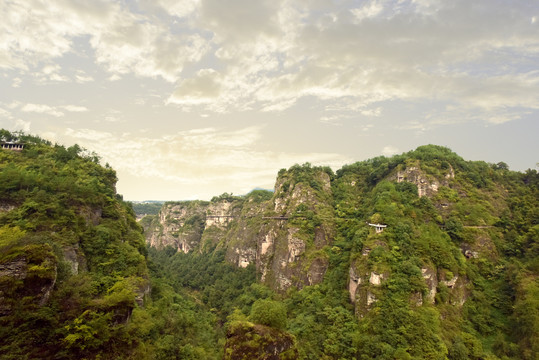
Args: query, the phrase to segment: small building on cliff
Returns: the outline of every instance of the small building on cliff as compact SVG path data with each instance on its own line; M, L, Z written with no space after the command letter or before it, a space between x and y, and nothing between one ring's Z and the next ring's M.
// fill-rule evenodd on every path
M24 149L24 145L23 143L7 142L2 142L1 144L1 148L3 149L15 151L21 151Z
M375 227L376 233L380 233L384 231L383 230L387 227L387 225L377 224L368 223L369 226Z

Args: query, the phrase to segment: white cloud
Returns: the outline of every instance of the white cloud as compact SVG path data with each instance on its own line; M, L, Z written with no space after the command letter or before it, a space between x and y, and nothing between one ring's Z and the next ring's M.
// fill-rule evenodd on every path
M0 26L0 67L25 70L41 62L51 61L73 51L73 41L84 36L89 36L91 46L95 49L96 61L113 74L121 74L134 73L141 76L156 77L160 76L169 81L176 81L186 63L198 61L208 50L207 41L196 33L173 34L167 22L158 23L139 14L133 13L120 2L99 0L85 3L71 0L51 0L45 4L37 0L29 0L22 2L1 2L0 7L4 20ZM55 65L47 65L39 72L54 81L66 81L65 77L59 74ZM87 78L79 76L78 81L88 81Z
M214 101L219 97L221 88L219 73L212 69L202 69L197 73L196 77L182 81L168 100L168 103L172 103L180 105L193 105L208 104Z
M17 119L15 122L15 129L20 130L27 133L30 131L31 122L29 121L25 121L21 119Z
M4 109L0 108L0 117L5 118L11 119L12 117L11 112L8 111Z
M120 80L122 78L121 76L117 74L114 74L112 75L107 79L112 82Z
M45 104L37 104L29 103L22 105L22 107L20 103L15 103L11 105L13 109L14 108L20 107L20 111L27 113L37 113L49 115L57 117L61 117L65 115L65 111L70 112L85 112L89 110L86 107L77 105L52 106Z
M87 108L83 106L73 105L65 105L67 106L62 106L63 109L70 112L87 112L88 110Z
M21 86L22 80L22 79L17 77L13 79L11 87L12 86L13 88L17 88Z
M399 151L398 148L394 147L395 146L387 145L389 146L385 146L382 150L382 154L385 156L391 156L396 154L400 152Z
M65 132L66 135L73 138L77 140L86 141L88 140L93 141L107 140L112 138L112 133L99 131L88 129L75 130L68 127Z
M45 104L30 104L32 103L22 106L20 110L23 112L31 112L45 114L53 116L58 117L64 116L64 113L56 108Z
M486 121L500 122L498 114L504 109L512 113L503 119L515 119L538 106L539 74L533 71L539 51L538 7L523 1L515 3L499 2L494 6L487 0L468 1L412 0L372 0L360 2L354 1L235 0L143 1L132 3L99 0L88 2L70 0L28 1L21 2L1 2L0 7L4 20L0 25L0 68L32 72L43 82L63 82L72 79L79 83L93 81L92 76L78 72L71 75L56 62L66 54L77 53L75 44L85 41L92 48L88 57L110 73L109 81L117 81L132 75L163 79L175 87L169 94L167 103L179 106L183 111L222 112L257 110L268 112L283 112L305 99L313 98L338 110L319 116L326 119L358 113L364 116L382 116L389 101L405 101L411 106L431 101L447 103L469 110L469 119L481 114ZM456 118L457 112L438 109L440 115L447 119Z
M255 150L255 146L261 135L262 127L248 127L236 130L225 130L214 128L202 128L179 132L162 138L146 137L131 133L117 136L109 132L89 129L67 129L64 135L66 143L78 142L81 146L98 153L119 172L129 174L129 178L147 179L156 178L169 182L171 187L183 188L185 198L194 193L204 194L206 198L225 192L241 193L258 186L268 188L273 186L278 169L307 161L313 163L340 167L351 160L338 154L326 153L298 153L292 154Z
M75 81L78 83L82 84L94 81L94 79L93 77L88 75L83 71L79 70L75 75Z
M377 108L361 110L360 113L363 115L373 117L378 117L380 116L382 112L382 108L381 107L377 107Z
M374 17L378 15L382 12L384 8L380 1L372 0L370 2L366 4L359 8L353 9L351 11L356 18L361 21L361 20Z
M170 14L177 17L183 18L193 14L200 5L201 0L184 0L180 1L172 0L157 0L156 3L166 11Z

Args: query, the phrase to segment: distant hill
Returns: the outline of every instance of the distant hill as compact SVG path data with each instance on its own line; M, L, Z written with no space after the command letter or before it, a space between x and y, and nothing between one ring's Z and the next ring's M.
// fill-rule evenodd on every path
M146 215L155 215L158 213L162 206L164 202L162 201L141 201L139 202L130 202L132 203L132 207L137 217L138 218L142 217Z

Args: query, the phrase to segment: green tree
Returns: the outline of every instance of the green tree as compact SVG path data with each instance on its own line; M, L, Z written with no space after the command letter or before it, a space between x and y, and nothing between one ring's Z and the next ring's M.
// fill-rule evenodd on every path
M250 321L260 324L276 328L277 329L284 330L287 326L287 321L286 308L284 303L272 300L266 299L259 299L253 304L249 318Z

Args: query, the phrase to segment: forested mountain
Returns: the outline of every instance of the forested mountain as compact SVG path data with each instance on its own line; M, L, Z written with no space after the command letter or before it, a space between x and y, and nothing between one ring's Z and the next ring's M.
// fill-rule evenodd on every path
M23 151L0 149L0 359L171 359L175 358L218 359L219 353L213 315L185 296L179 294L166 284L150 279L146 248L141 228L136 222L132 208L115 193L116 173L109 167L99 165L99 158L75 145L68 148L52 144L37 137L10 133L2 129L0 136L2 142L24 144Z
M0 131L1 142L24 144L24 150L0 149L0 359L492 359L537 359L539 347L539 175L534 169L523 173L508 170L507 165L465 161L447 148L430 145L395 157L380 157L348 165L334 173L330 168L299 165L279 171L274 191L256 190L244 196L220 195L209 201L166 202L158 214L146 217L137 224L132 206L115 193L116 172L99 164L99 157L76 146L66 148L29 135Z
M392 158L380 157L345 166L335 173L328 168L298 165L278 173L274 192L258 191L239 197L224 194L207 202L167 202L157 216L144 219L147 243L161 251L153 250L164 273L180 287L202 292L204 303L215 309L222 318L237 307L245 317L250 314L250 303L258 299L246 285L228 286L219 279L205 278L215 270L205 270L209 259L222 258L241 269L254 272L257 280L272 291L259 296L279 301L286 306L287 330L295 336L299 357L306 359L498 359L535 359L539 353L538 239L539 235L539 177L536 169L521 173L510 171L505 163L467 162L447 148L429 145Z

